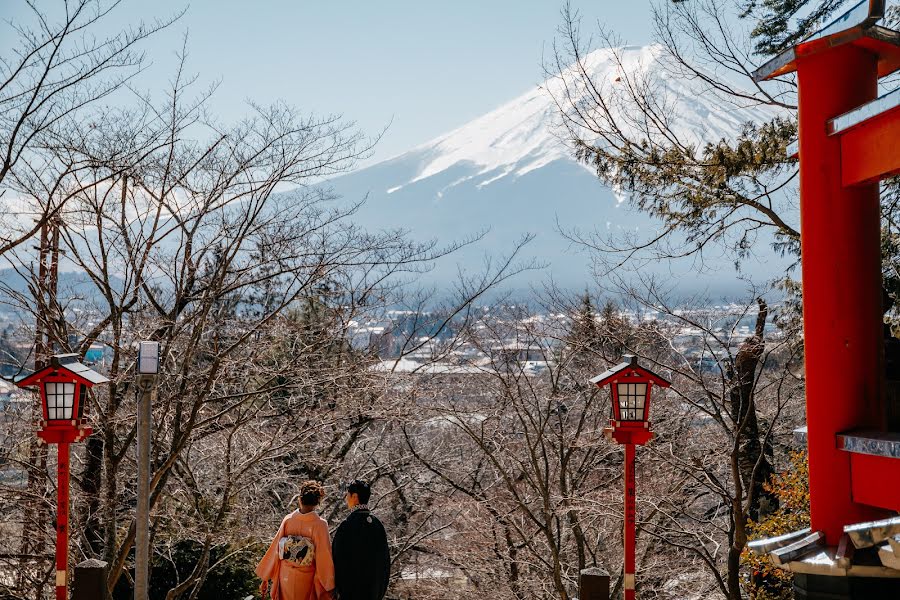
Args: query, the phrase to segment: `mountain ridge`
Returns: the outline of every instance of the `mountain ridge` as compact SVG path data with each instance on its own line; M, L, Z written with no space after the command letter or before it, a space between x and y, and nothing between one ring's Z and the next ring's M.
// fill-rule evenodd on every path
M590 257L578 255L556 228L584 227L588 223L607 230L652 232L659 226L646 215L629 210L623 194L601 183L589 167L575 160L573 151L560 136L558 110L551 93L560 87L560 80L552 78L477 118L395 156L329 181L337 193L350 200L368 196L368 201L355 217L360 226L378 229L407 228L415 238L448 241L464 238L490 224L492 231L477 249L466 248L448 265L438 265L428 280L437 284L454 277L459 267L474 271L486 255L504 253L525 233L538 234L528 252L551 264L546 273L565 286L583 288L590 275ZM583 60L595 82L612 90L626 73L648 78L666 104L680 142L700 144L738 137L746 122L768 120L777 113L767 107L721 106L714 97L695 94L690 82L672 76L665 67L663 47L653 46L595 50ZM635 127L634 121L624 114L616 117L623 128ZM722 263L729 272L726 277L736 280L731 260ZM714 277L701 285L720 287Z

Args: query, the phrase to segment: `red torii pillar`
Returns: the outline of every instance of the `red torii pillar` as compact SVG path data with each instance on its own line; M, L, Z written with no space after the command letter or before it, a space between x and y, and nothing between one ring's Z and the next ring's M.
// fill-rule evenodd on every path
M796 71L799 87L800 220L801 224L802 277L811 519L811 529L825 533L826 545L837 546L845 525L884 517L884 509L900 510L900 498L884 484L900 474L900 460L883 457L859 457L839 448L838 435L852 430L884 430L884 389L879 180L900 171L900 102L891 110L876 105L878 78L900 68L900 35L875 24L884 12L884 1L870 0L867 6L862 2L833 24L769 62L754 75L761 80ZM846 117L866 105L868 109Z
M828 545L837 545L845 524L880 518L881 513L853 501L851 494L850 455L837 448L836 434L856 428L882 428L883 391L882 305L879 190L877 182L848 187L842 184L842 155L840 138L827 134L826 123L832 118L856 108L877 96L877 59L873 53L849 44L797 60L799 89L800 197L804 342L805 353L811 523L813 531L824 531Z

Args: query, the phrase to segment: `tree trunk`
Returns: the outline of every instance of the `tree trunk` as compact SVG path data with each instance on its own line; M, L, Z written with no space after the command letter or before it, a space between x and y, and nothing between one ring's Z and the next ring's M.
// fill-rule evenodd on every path
M87 545L94 556L102 556L104 548L104 535L100 517L101 507L101 497L103 465L104 439L102 435L92 435L85 441L86 459L84 468L80 478L82 488L86 496L86 515L83 535Z
M727 580L729 600L742 600L740 581L740 559L743 548L737 548L733 544L729 549L727 564L728 567Z
M765 348L764 329L768 313L767 304L761 298L757 300L759 307L754 334L742 344L736 356L733 369L729 367L731 416L735 424L735 433L739 450L739 465L741 478L749 498L748 513L753 520L758 520L761 511L766 512L777 507L777 499L762 488L773 473L773 469L766 455L760 435L754 396L756 371Z

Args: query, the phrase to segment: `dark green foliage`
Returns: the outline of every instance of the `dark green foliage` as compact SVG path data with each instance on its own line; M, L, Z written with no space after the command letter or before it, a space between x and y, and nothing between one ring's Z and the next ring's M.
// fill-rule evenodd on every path
M345 329L347 319L345 304L335 286L323 281L310 293L298 300L296 307L290 311L290 333L287 339L290 346L282 351L298 355L301 376L291 383L293 402L309 408L326 406L330 408L335 407L341 394L350 392L340 388L352 385L353 381L344 379L347 374L344 365L353 363L352 358L358 354L350 345ZM334 385L324 385L331 380Z
M581 298L579 307L573 316L567 340L568 345L574 349L581 348L590 351L598 351L601 340L601 332L597 320L597 314L589 293L585 292Z
M757 23L752 32L756 53L765 56L774 55L795 44L814 32L828 20L839 16L838 9L847 4L841 0L749 0L745 6L744 17L756 19ZM900 299L900 185L896 177L882 184L882 207L883 223L882 238L883 284L887 320L896 336L900 323L897 313L898 299ZM895 29L900 23L900 8L893 6L888 9L882 24ZM781 238L782 249L799 254L799 240L795 235ZM798 301L800 295L794 294Z
M589 293L585 292L580 298L579 306L572 308L572 318L565 339L564 359L572 370L584 370L594 375L606 368L620 362L626 354L635 353L639 355L658 355L665 351L668 343L652 322L635 324L622 314L622 308L611 300L607 300L598 312Z
M570 353L573 366L594 368L599 364L617 362L627 349L626 343L634 337L633 325L619 315L619 308L611 301L607 301L598 313L588 292L581 297L579 306L575 309L566 339L566 347Z
M251 551L234 552L234 548L227 546L215 546L210 549L209 563L216 566L212 569L195 597L195 600L243 600L249 596L256 597L259 581L254 572L255 564L253 557L261 556L263 549L256 548ZM189 577L202 554L202 543L190 539L177 543L169 557L155 556L151 570L149 600L165 600L167 593ZM133 596L133 589L123 576L118 582L113 593L113 600L131 600ZM189 597L193 587L185 593L183 597Z
M762 183L774 179L783 181L792 177L796 165L786 154L786 148L797 136L796 120L777 118L765 124L747 124L738 139L733 142L722 140L701 150L680 145L658 146L645 141L639 145L630 143L609 150L586 142L576 142L578 158L594 167L602 180L632 192L630 198L635 207L663 221L668 231L686 233L687 242L698 250L712 242L723 243L742 257L750 251L756 232L763 227L775 229L775 249L784 254L798 254L800 233L783 218L771 196L780 187L779 183Z
M754 51L761 56L775 55L796 44L805 37L813 33L826 23L829 18L836 15L836 10L843 4L845 0L748 0L745 5L743 17L756 19L756 25L751 33L754 43Z

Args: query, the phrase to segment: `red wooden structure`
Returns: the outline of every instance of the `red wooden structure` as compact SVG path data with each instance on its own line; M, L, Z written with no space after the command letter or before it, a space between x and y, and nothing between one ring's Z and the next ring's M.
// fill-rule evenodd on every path
M666 380L638 364L635 356L627 356L624 362L590 380L594 384L600 388L609 385L612 404L612 415L607 433L620 444L624 445L625 454L624 467L625 496L623 533L624 545L624 582L625 600L635 600L636 489L635 480L635 445L643 445L653 437L649 419L652 387L656 386L664 388L671 384Z
M886 516L883 509L900 510L900 495L890 481L900 481L900 459L850 452L838 446L838 434L854 431L885 431L879 180L900 172L900 97L896 92L877 100L879 78L900 69L900 33L876 25L885 12L885 0L863 0L825 28L761 68L755 75L761 80L796 71L799 89L800 206L808 437L812 531L823 531L827 545L837 546L846 525Z
M37 434L42 441L49 444L56 444L58 449L57 482L58 503L56 529L56 600L67 600L68 527L69 507L69 444L83 440L93 432L84 423L84 412L87 390L95 384L107 382L106 378L78 362L76 354L53 355L49 365L35 372L18 382L19 387L39 387L43 417Z

